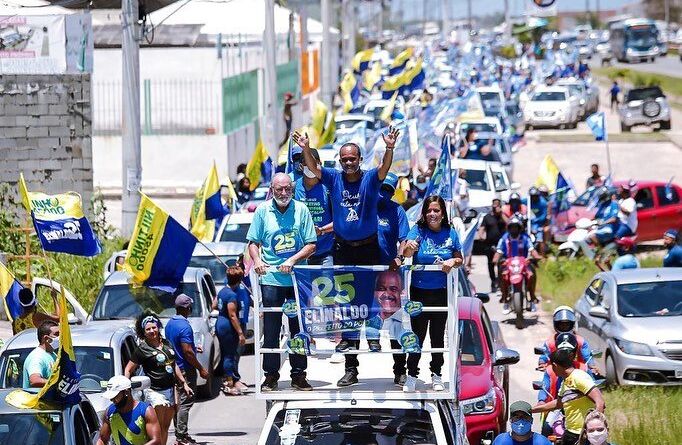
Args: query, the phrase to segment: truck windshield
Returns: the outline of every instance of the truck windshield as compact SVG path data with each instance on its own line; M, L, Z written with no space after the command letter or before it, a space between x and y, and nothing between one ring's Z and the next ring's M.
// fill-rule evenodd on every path
M436 437L429 413L424 410L412 409L374 409L368 410L352 409L286 409L277 413L266 442L267 445L379 445L436 445Z
M0 445L30 444L61 445L65 444L64 435L64 431L61 414L57 412L31 413L27 413L13 412L13 413L0 415Z
M194 300L190 317L201 317L201 300L196 283L181 283L174 292L158 288L144 287L136 288L127 284L117 285L108 285L103 287L96 301L93 313L93 320L128 319L135 318L146 309L150 309L163 318L169 318L175 314L175 299L180 293L184 293Z

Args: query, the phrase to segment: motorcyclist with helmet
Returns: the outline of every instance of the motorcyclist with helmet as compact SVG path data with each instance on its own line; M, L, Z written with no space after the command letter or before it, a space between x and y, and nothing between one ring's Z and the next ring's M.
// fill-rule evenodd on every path
M514 216L509 221L507 225L507 231L501 238L498 243L496 252L493 258L493 262L499 265L499 276L502 277L505 269L503 260L518 256L526 258L530 256L538 260L542 258L535 249L527 234L524 231L524 226L522 222L518 217ZM528 305L528 310L533 312L537 310L535 306L538 301L535 294L536 278L532 264L528 264L529 279L526 285L531 297L531 301ZM506 280L500 279L500 287L502 295L501 302L503 302L503 312L505 315L511 312L510 304L509 285Z
M618 229L619 223L618 215L619 209L618 203L615 199L615 196L608 187L604 186L595 192L598 196L597 211L594 218L599 221L599 227L595 230L591 232L589 236L592 243L597 246L606 244L613 240Z
M576 319L574 310L571 307L563 305L556 308L553 314L553 326L555 331L554 335L547 339L542 345L543 353L540 357L538 363L538 368L542 370L548 368L549 356L553 351L557 349L563 334L571 334L576 341L576 362L583 364L592 374L597 375L601 374L592 355L591 349L587 341L575 332L575 327Z
M534 234L539 245L539 251L545 253L545 240L548 239L549 232L548 217L548 204L544 197L540 193L537 187L533 186L529 188L530 208L532 213L530 221L532 234Z
M522 202L520 194L516 192L510 194L508 204L504 205L502 209L503 215L507 218L511 218L517 214L526 215L527 211L526 206Z

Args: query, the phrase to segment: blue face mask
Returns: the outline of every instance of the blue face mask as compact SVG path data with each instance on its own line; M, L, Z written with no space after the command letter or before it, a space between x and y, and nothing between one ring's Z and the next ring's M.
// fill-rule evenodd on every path
M532 425L532 421L524 419L520 419L511 423L512 431L518 435L523 436L527 434L531 431Z

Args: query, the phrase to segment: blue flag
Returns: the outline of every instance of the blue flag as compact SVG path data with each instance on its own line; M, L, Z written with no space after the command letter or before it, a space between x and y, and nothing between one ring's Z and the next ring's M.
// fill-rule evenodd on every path
M607 141L608 137L607 132L604 112L598 112L589 116L586 120L588 126L592 132L594 136L597 141Z
M451 172L450 151L450 136L448 135L441 140L441 154L426 191L426 196L437 195L441 196L446 201L453 199L453 181Z
M478 230L479 225L481 218L477 218L474 222L466 231L463 238L462 247L462 253L465 258L472 255L473 250L475 237Z

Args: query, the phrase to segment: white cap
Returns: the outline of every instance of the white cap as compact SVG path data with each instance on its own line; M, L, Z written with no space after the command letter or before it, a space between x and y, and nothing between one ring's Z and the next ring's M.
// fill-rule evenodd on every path
M116 375L111 378L107 383L107 390L101 394L107 399L112 400L122 391L129 389L131 389L132 385L130 379L129 379L123 375Z

